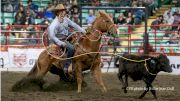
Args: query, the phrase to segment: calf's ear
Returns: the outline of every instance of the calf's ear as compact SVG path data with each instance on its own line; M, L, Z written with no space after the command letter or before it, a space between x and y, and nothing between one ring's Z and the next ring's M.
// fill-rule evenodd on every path
M153 59L152 58L150 62L153 64L155 64L157 62Z

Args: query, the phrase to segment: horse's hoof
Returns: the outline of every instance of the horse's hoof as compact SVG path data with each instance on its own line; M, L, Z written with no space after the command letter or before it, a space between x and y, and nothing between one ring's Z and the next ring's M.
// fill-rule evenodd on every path
M105 87L103 90L103 93L106 93L107 91L107 89Z
M127 90L124 90L124 93L127 93Z
M78 90L77 93L80 94L82 92Z
M139 95L138 99L142 99L144 97L140 96Z
M125 89L127 87L122 87L122 89Z

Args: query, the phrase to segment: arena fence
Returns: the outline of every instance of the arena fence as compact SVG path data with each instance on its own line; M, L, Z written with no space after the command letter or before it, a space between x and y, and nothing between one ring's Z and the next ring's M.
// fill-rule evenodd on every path
M42 43L42 35L45 30L47 26L42 26L38 25L38 29L36 25L31 25L30 27L36 29L28 31L28 26L25 27L27 27L26 31L22 30L23 26L25 25L9 25L7 30L7 26L0 26L6 28L1 28L1 49L0 66L4 68L8 67L12 69L23 71L25 70L27 71L31 68L32 68L41 51L45 49ZM115 51L119 53L144 54L144 50L143 45L145 32L144 31L145 29L140 31L136 31L136 28L145 27L143 26L127 26L129 25L123 26L122 25L118 27L118 33L115 38L113 37L103 36L102 41L102 52L111 52L111 53ZM179 44L180 39L179 37L175 37L171 38L171 36L166 36L166 34L179 35L179 31L178 30L168 31L150 30L151 26L147 26L148 30L147 32L149 37L149 43L155 51L154 52L150 52L150 54L156 54L163 53L161 52L172 56L169 56L171 63L171 65L176 71L178 73L180 72L179 67L180 69L180 65L178 61L180 60L178 55L180 54L180 42ZM107 55L102 55L102 60L103 60L106 67L113 67L112 57L106 54ZM180 25L159 25L159 27L166 26L177 26L179 27ZM173 40L177 42L178 43L172 43L169 41ZM114 39L116 43L115 45L114 43ZM16 28L18 27L19 29Z

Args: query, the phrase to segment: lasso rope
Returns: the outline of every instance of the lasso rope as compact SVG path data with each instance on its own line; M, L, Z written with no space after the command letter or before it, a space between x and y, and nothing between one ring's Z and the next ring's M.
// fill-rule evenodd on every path
M89 40L93 42L99 41L101 38L101 34L103 33L97 30L96 29L94 33L97 32L98 32L99 36L98 34L99 37L95 40L91 39L85 34L85 37Z
M62 57L65 53L66 50L64 50L63 54L61 56L57 57L53 55L49 52L47 48L44 44L44 40L43 42L44 47L45 46L47 53L53 57L54 58L60 60L64 60L71 59L79 57L90 54L107 54L116 56L120 56L119 57L132 62L145 62L144 66L145 66L147 72L152 75L156 75L158 74L154 74L150 72L149 71L147 67L147 65L146 61L150 59L150 58L142 60L137 60L129 59L120 55L115 53L105 52L91 52L85 53L78 55L68 58L62 58ZM101 35L98 39L98 40L92 40L90 39L86 36L90 41L97 41L101 38ZM43 38L45 33L43 33L42 40ZM75 32L71 34L77 33L78 32Z
M146 63L147 59L145 59L145 64L144 65L146 69L147 72L152 75L158 75L150 72L149 71L147 67L147 61Z

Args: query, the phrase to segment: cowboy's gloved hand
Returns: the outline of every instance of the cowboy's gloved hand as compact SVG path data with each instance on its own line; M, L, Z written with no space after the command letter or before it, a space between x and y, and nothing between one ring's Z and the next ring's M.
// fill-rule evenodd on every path
M66 45L66 43L62 41L59 41L57 44L60 46L65 47Z
M86 30L83 30L82 33L85 34L87 33Z

